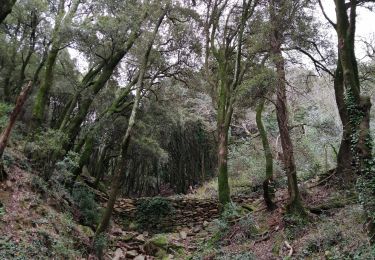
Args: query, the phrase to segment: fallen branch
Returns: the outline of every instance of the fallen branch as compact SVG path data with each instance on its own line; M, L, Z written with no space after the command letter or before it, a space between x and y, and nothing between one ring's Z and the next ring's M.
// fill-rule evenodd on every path
M15 106L13 110L10 115L8 124L3 131L0 136L0 181L2 181L7 178L3 165L2 160L2 156L7 145L11 132L19 114L20 113L25 102L27 98L29 92L32 86L32 81L28 81L30 82L23 88L21 92L17 98Z
M332 174L331 174L327 177L322 180L321 180L316 184L312 186L308 187L308 189L311 189L315 187L319 186L323 183L327 181L329 179L333 177L336 173L336 169L334 169Z
M284 241L284 243L289 250L288 256L291 257L293 253L293 249L291 245L286 241Z

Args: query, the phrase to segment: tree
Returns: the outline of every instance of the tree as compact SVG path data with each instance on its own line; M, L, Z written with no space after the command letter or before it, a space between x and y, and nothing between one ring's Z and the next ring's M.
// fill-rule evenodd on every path
M261 137L265 158L266 160L265 179L263 182L263 196L268 210L272 210L276 208L276 205L273 200L274 195L270 188L270 185L273 179L273 157L271 149L269 143L266 130L263 124L262 119L262 114L264 107L265 101L264 97L259 99L256 109L256 122L258 129L259 133Z
M338 43L338 68L341 64L342 77L337 79L342 81L346 91L346 103L348 115L348 122L351 128L350 138L353 163L356 171L362 178L360 191L363 201L369 220L369 231L373 244L375 241L375 218L374 213L375 209L374 205L375 197L374 191L375 185L374 160L372 154L372 140L370 132L370 119L371 99L367 96L361 95L361 91L357 61L355 52L356 9L358 5L366 1L359 1L351 0L348 4L343 0L335 0L336 12L336 24L333 24L337 33Z
M64 145L65 150L68 151L72 149L75 141L81 129L81 125L84 121L89 111L90 107L96 96L105 86L107 82L111 77L117 66L133 46L136 41L140 36L142 32L141 27L148 14L147 7L137 19L131 21L131 24L126 25L129 27L128 35L123 35L116 39L113 34L109 39L105 38L104 41L110 40L109 44L106 41L104 46L110 47L103 50L99 50L97 54L100 58L92 66L83 78L79 84L78 92L73 96L67 107L68 107L60 126L59 129L67 133L68 137L68 141ZM77 104L79 108L78 111L73 111ZM110 35L113 32L109 31ZM105 25L109 26L110 24Z
M167 13L169 6L163 10L156 24L152 35L145 52L144 57L142 57L141 62L139 69L139 76L137 82L137 87L134 101L126 132L121 142L121 147L120 156L118 159L118 164L116 167L112 182L110 195L107 204L106 208L101 221L96 231L95 235L98 236L107 229L109 224L112 213L117 197L119 193L122 182L124 173L126 169L127 156L130 143L133 133L133 128L135 124L137 112L141 98L141 94L143 90L144 79L146 74L147 66L149 61L150 55L154 42L164 18Z
M293 214L304 215L305 211L302 204L298 188L296 166L293 151L293 144L290 135L289 128L288 107L287 103L286 86L287 85L285 67L285 60L283 56L282 49L285 39L285 33L289 30L288 25L295 17L294 14L301 6L299 1L292 2L277 0L269 0L269 6L271 29L271 36L270 50L272 62L276 68L277 77L276 90L276 112L280 135L281 144L283 152L283 162L288 181L289 202L287 208L288 211Z
M218 160L218 184L219 202L224 205L230 202L230 189L228 181L228 134L233 113L233 108L236 98L236 91L242 80L250 64L251 59L243 59L243 55L244 35L250 18L253 14L258 1L244 1L240 4L234 3L229 3L229 1L216 1L208 1L207 8L205 31L206 35L206 53L205 68L207 77L213 90L212 94L217 106L217 128L218 148L217 152ZM209 67L214 61L215 73L209 72Z
M42 83L39 89L36 97L34 102L33 113L33 118L34 126L39 126L44 118L44 115L49 95L49 93L54 81L54 70L57 58L60 50L66 46L62 46L67 39L63 39L63 33L66 33L67 28L71 25L73 19L82 0L74 0L70 6L69 10L70 11L66 12L65 0L60 0L58 4L54 27L52 32L51 45L50 49L47 55L46 65Z

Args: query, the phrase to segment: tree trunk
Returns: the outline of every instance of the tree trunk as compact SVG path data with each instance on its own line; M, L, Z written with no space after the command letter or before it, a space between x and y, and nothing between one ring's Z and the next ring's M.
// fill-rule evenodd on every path
M60 126L60 129L67 133L68 137L68 142L63 145L65 150L68 151L72 149L74 142L80 131L81 125L85 119L92 103L94 99L97 94L105 85L112 75L113 72L122 59L129 51L140 34L139 31L141 27L143 21L147 15L147 13L145 13L140 20L132 33L122 49L116 52L105 62L97 67L89 71L85 77L82 84L84 89L86 86L90 88L88 93L82 97L79 110L77 114L70 118L70 114L66 114L66 119L63 120L63 125ZM100 72L100 75L94 83L93 81Z
M343 0L335 0L336 14L336 18L337 22L335 28L337 33L338 41L339 62L341 63L343 74L343 83L346 89L346 105L348 113L348 120L351 130L350 136L352 156L352 164L359 179L357 187L359 186L360 200L363 205L369 220L368 226L369 234L373 243L375 243L375 218L373 212L375 212L375 196L374 191L375 181L374 166L375 162L372 153L372 138L370 134L370 115L371 101L370 97L362 96L360 90L360 85L357 62L355 54L356 9L358 1L351 0L347 3Z
M4 177L5 179L6 175L2 162L2 156L7 145L9 137L19 114L20 113L25 102L27 98L29 92L32 86L32 82L30 81L26 87L22 90L16 101L15 107L11 113L8 124L7 125L3 131L0 136L0 182Z
M231 112L226 109L228 97L227 87L224 81L226 80L222 79L223 82L220 85L220 90L218 106L218 117L217 121L218 141L218 148L217 152L218 160L218 190L219 202L223 207L231 201L230 196L230 189L228 179L228 167L227 163L228 159L228 134L230 123L226 122L226 114Z
M40 126L43 121L46 107L48 103L49 94L54 82L54 70L57 58L59 53L61 49L62 42L61 37L61 28L66 27L70 25L72 21L80 3L80 0L74 0L71 4L68 13L65 12L65 4L66 0L60 0L59 3L58 11L52 35L51 49L47 56L47 60L44 78L41 85L36 97L33 109L34 127Z
M9 13L10 14L14 5L16 2L16 0L3 0L5 1L1 1L0 14L0 25Z
M278 79L276 90L277 97L276 104L276 108L277 120L279 128L281 144L283 152L283 159L285 171L287 175L288 182L289 202L287 207L288 213L295 214L302 216L306 214L301 201L297 180L296 166L293 151L293 144L290 135L288 125L288 115L287 104L286 87L285 64L283 56L282 57L280 38L279 32L275 31L274 34L274 40L272 44L272 50L274 57L273 57L276 68Z
M345 92L344 83L343 72L340 60L338 58L334 81L334 86L336 102L342 124L342 137L338 153L337 154L337 169L338 177L342 179L342 184L348 184L352 183L353 176L352 165L351 140L351 132L352 134L347 108L345 102Z
M137 86L135 98L133 105L126 132L123 139L121 143L121 152L116 169L114 174L114 178L112 184L110 196L102 219L95 233L95 237L97 237L107 229L109 225L115 203L120 190L122 181L124 178L124 173L126 169L127 156L135 122L138 109L141 97L141 93L143 89L143 83L145 76L150 54L152 47L160 26L167 12L167 7L161 16L158 21L154 29L152 37L148 45L140 66L140 71Z
M262 119L262 114L264 107L265 100L262 98L259 102L256 109L256 121L257 127L261 137L266 163L266 174L265 179L263 183L263 193L265 202L268 210L272 211L278 206L273 202L274 196L274 190L269 187L269 185L273 180L273 158L268 139L266 130L263 124Z
M89 162L90 158L93 148L94 142L94 138L92 135L88 135L85 139L83 150L81 153L80 158L78 163L78 167L73 171L73 177L71 183L71 188L73 188L74 184L82 172L83 167Z
M49 53L47 59L44 78L43 77L42 83L35 99L33 110L33 122L35 127L40 126L44 118L46 106L47 106L48 96L54 80L54 69L59 51L59 48L53 48Z
M113 179L111 183L111 190L108 202L101 221L96 231L95 235L96 237L102 233L108 228L112 214L114 206L122 184L125 175L123 174L126 170L126 163L127 155L132 135L133 128L135 123L136 115L141 95L141 86L137 89L136 98L134 102L132 112L129 121L128 125L127 130L121 144L121 154L117 164ZM139 79L143 81L144 75Z

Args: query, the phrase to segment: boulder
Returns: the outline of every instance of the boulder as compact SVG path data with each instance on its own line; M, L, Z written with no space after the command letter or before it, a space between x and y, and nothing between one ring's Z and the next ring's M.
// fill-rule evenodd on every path
M125 256L122 249L121 248L117 248L114 254L114 258L113 256L112 260L119 260L125 258Z

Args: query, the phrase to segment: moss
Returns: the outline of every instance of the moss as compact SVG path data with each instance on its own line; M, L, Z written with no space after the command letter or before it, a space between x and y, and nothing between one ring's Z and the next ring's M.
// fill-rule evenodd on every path
M158 235L156 236L155 236L149 240L149 242L155 245L155 246L164 248L168 246L168 240L166 236L162 235Z

